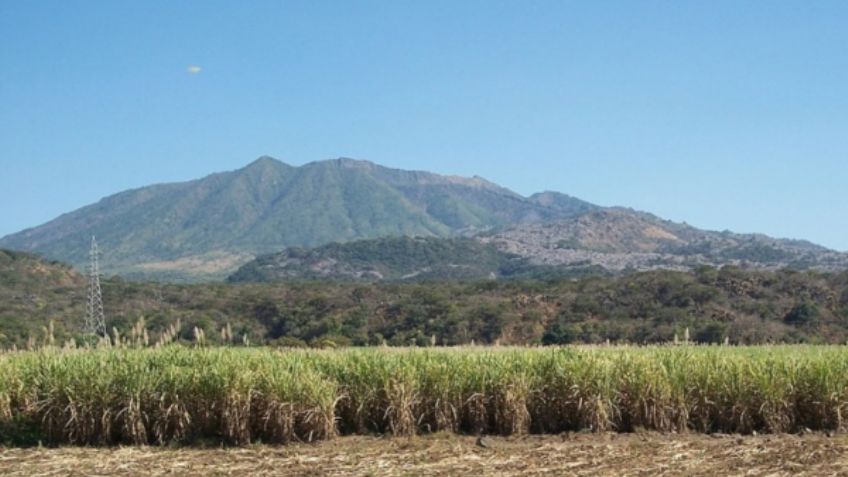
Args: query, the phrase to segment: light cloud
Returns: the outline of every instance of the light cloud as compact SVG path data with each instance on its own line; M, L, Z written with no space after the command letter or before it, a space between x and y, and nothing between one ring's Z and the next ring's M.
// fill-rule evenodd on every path
M195 65L189 65L186 69L187 73L192 74L197 74L201 72L202 70L203 69L199 66Z

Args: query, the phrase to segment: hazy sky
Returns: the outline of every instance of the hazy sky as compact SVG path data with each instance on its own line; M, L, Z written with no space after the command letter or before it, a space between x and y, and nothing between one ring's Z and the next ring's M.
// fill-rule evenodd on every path
M484 177L525 194L554 189L603 205L626 205L705 228L803 238L848 251L848 1L696 1L688 2L588 1L316 1L3 1L0 5L0 236L39 224L112 193L153 183L192 179L217 171L239 168L265 153L295 165L340 156L362 158L393 167Z

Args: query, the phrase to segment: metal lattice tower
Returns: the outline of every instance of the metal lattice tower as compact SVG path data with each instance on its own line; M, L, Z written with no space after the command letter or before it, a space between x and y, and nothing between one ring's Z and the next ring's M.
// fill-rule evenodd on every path
M99 252L96 241L94 236L92 236L90 254L89 275L87 311L85 319L84 330L86 334L97 336L106 336L106 330L100 282L99 259Z

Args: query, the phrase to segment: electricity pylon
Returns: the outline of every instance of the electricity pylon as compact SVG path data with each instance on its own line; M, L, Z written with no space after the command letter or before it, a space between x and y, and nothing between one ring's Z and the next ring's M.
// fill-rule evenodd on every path
M100 282L99 259L99 252L96 241L94 236L92 236L90 254L87 311L85 319L85 327L84 331L87 335L100 336L106 336L106 330Z

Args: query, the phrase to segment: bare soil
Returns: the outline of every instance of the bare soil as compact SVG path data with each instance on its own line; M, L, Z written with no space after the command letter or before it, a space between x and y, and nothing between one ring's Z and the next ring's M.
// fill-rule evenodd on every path
M485 437L480 444L475 437L443 433L412 438L344 437L314 444L297 444L286 446L256 446L237 448L166 448L144 447L92 448L0 448L0 476L260 476L281 475L314 476L508 476L512 475L609 476L848 476L848 436L819 434L742 436L722 435L636 433L632 434L569 434L548 436Z

